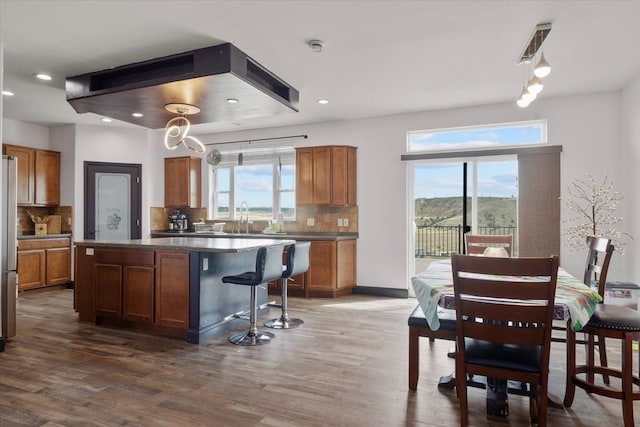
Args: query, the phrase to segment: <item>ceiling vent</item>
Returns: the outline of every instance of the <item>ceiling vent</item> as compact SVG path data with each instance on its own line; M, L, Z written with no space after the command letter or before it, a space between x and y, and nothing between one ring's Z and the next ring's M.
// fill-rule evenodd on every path
M166 104L185 103L200 107L201 113L188 117L192 124L232 121L298 111L299 92L230 43L218 45L72 77L66 79L66 99L79 114L89 112L154 129L164 128L166 123L175 115L164 108ZM132 117L133 111L143 113L142 117ZM232 104L229 99L239 101Z

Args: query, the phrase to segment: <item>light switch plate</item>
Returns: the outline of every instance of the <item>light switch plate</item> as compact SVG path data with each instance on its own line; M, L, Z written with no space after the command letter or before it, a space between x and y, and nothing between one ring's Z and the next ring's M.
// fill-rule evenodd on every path
M314 218L307 218L307 226L313 226L315 225L315 221Z
M94 248L86 248L85 253L85 255L89 256L93 256L94 254Z
M344 227L348 227L349 221L349 219L348 218L344 218L343 221L343 225Z
M343 225L343 220L342 218L338 218L338 227L342 227Z
M203 258L203 271L207 271L208 269L208 258Z

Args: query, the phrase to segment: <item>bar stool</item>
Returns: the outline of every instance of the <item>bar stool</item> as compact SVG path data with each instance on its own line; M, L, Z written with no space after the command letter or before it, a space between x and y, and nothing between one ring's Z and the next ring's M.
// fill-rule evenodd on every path
M237 345L249 346L260 345L268 343L275 337L273 333L260 331L257 328L257 287L260 285L265 285L269 282L277 279L282 276L282 257L284 245L276 245L278 246L263 247L259 248L256 257L256 266L255 271L246 272L238 275L228 276L222 277L222 282L231 284L242 285L251 287L250 328L248 332L238 333L229 337L229 341Z
M640 386L640 378L633 375L633 340L640 338L640 313L630 308L606 304L597 304L595 313L581 331L587 335L587 350L586 364L576 366L575 350L576 344L575 332L571 327L567 327L567 381L564 405L570 408L574 399L576 385L588 392L616 399L622 400L624 427L634 427L633 404L634 400L640 400L640 391L634 391L633 385ZM622 353L621 369L613 369L607 366L596 365L594 361L595 335L600 340L611 338L621 340ZM595 383L594 374L608 375L621 379L621 387L603 386ZM584 378L578 376L585 373Z
M288 329L295 328L304 323L303 319L289 318L287 308L287 280L291 277L309 270L309 252L311 242L298 242L288 246L287 255L286 266L283 266L283 272L281 278L281 316L277 319L271 319L263 324L267 327L277 329Z

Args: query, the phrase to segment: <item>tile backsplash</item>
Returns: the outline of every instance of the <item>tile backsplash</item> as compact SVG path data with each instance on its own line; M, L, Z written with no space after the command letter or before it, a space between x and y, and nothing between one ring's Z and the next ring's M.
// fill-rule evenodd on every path
M17 206L17 230L19 234L35 234L35 225L29 214L30 213L35 216L43 218L52 215L60 216L60 233L72 233L72 228L73 208L70 206L45 207ZM48 234L52 234L50 230Z
M283 232L318 232L322 233L349 232L358 232L358 207L327 207L306 206L297 208L297 221L285 221ZM188 214L191 222L203 220L208 223L225 222L224 231L231 232L238 229L237 221L229 221L221 220L207 221L207 208L183 208L180 212ZM163 231L168 229L168 215L175 209L160 207L151 207L151 231ZM268 225L268 221L253 220L250 226L250 232L262 232ZM242 225L244 231L245 224ZM312 221L313 225L309 225Z

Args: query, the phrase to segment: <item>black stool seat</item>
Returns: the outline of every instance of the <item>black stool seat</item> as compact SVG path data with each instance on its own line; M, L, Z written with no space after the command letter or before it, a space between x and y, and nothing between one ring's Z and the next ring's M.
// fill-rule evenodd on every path
M438 316L440 323L440 330L456 331L456 321L455 310L449 309L438 309ZM426 318L419 304L417 305L410 315L408 321L408 326L425 328L429 328Z
M640 314L638 311L625 307L607 304L598 304L594 313L585 327L588 329L593 328L626 331L635 331L640 332Z
M259 345L268 343L275 337L273 333L259 331L256 324L257 318L257 286L264 285L273 280L279 279L282 275L282 257L284 245L275 245L277 246L262 247L258 249L256 257L256 266L255 271L222 277L222 282L229 284L251 286L250 324L250 328L248 332L233 334L228 340L234 344L241 345Z

